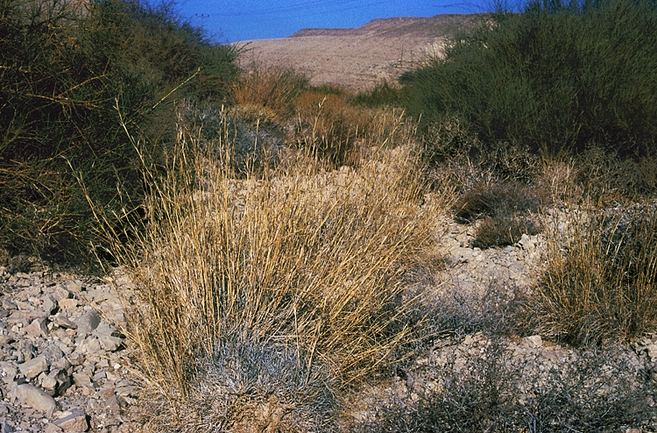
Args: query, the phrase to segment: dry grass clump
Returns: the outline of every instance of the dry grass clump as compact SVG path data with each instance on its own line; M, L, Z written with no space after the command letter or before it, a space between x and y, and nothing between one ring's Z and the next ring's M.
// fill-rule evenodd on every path
M408 120L403 110L392 108L373 109L351 104L348 97L342 94L326 93L313 90L302 93L295 101L296 115L294 127L293 141L307 155L315 159L325 161L334 166L357 164L363 156L361 152L372 146L379 147L392 147L407 144L410 138L415 136L415 122Z
M258 178L236 179L230 169L230 139L226 134L213 143L199 140L199 134L181 123L176 148L169 154L163 179L146 172L151 191L145 206L145 227L132 247L115 241L115 257L135 283L134 299L130 299L130 335L139 349L141 365L153 385L160 388L162 397L176 402L159 411L171 431L193 431L204 426L226 430L237 428L243 410L263 411L271 396L284 407L286 423L304 419L315 424L303 431L318 431L328 415L323 403L309 416L309 401L364 377L386 363L397 346L411 331L403 319L413 300L404 299L404 274L412 267L420 251L432 240L431 205L420 206L423 185L417 159L410 147L372 152L357 168L325 173L313 160L266 171ZM201 411L197 421L179 417L188 408L187 399L212 399L215 410ZM243 355L245 350L261 351L262 355ZM283 370L258 364L270 362ZM252 366L244 364L244 356L251 359ZM225 150L218 159L216 149Z
M577 214L572 212L568 219L569 228L563 222L554 224L566 231L566 235L555 230L549 234L546 268L535 293L535 312L543 334L556 337L573 344L598 343L612 337L632 338L654 329L657 324L657 257L654 253L657 247L657 212L654 201L629 206Z
M295 142L308 155L317 159L325 159L337 166L347 163L353 152L358 146L361 140L369 134L372 120L372 111L363 108L351 106L345 98L337 95L312 91L308 91L301 94L295 101L297 117L295 128Z
M237 106L257 106L266 108L282 116L288 116L292 114L294 99L300 92L309 87L309 80L304 76L289 68L285 68L252 64L243 71L239 79L232 85L231 90L233 101Z
M491 183L480 183L462 195L455 205L455 217L458 222L471 223L478 219L484 218L478 226L473 246L483 248L509 245L518 242L523 234L533 235L540 232L540 226L530 214L538 212L544 199L535 188L515 181L506 181Z

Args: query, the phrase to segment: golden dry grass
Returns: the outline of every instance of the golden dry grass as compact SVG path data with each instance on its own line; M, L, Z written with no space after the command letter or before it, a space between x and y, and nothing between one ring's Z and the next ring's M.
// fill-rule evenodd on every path
M242 72L241 78L232 85L231 92L234 103L238 106L257 106L266 108L275 112L282 116L291 114L294 99L299 92L308 87L308 80L302 75L289 68L252 64Z
M406 296L407 275L437 233L432 224L444 210L451 191L426 204L420 160L408 136L406 144L392 149L385 146L365 149L356 167L327 172L316 159L302 156L251 178L237 179L230 170L231 144L227 132L211 147L198 141L199 134L180 122L177 145L169 155L163 178L146 170L146 181L152 188L145 206L144 226L135 242L127 244L115 235L113 253L136 287L127 297L130 321L129 335L138 349L140 362L152 392L171 401L163 405L173 412L158 410L155 424L179 431L183 417L176 407L190 408L185 401L220 399L221 403L199 415L198 422L187 419L186 431L207 427L227 429L239 425L238 411L251 407L255 411L268 401L265 392L240 396L206 383L203 378L231 378L249 388L248 372L238 372L221 363L231 357L239 359L245 347L270 364L281 362L295 372L274 392L282 407L295 408L291 419L310 419L308 401L319 393L331 393L365 377L394 360L394 351L417 330L406 318L416 299ZM307 429L290 421L289 428ZM266 370L265 364L252 368Z

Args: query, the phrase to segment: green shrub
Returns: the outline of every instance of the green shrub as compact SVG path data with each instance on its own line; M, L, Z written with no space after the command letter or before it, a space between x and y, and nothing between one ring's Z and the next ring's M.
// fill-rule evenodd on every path
M624 154L644 150L653 143L657 128L657 82L654 78L657 67L657 9L651 0L618 0L567 4L562 2L529 3L522 14L505 13L496 15L469 34L456 36L448 45L445 59L435 58L426 66L401 76L401 81L408 96L407 109L411 115L418 116L422 113L425 126L457 116L472 135L490 145L497 142L522 143L534 151L545 150L554 154L569 148L582 149L592 142L613 148Z
M0 50L4 54L0 72L0 131L0 244L12 253L25 252L60 261L83 258L93 240L92 213L85 197L86 193L97 203L118 211L119 199L129 196L137 200L127 207L136 207L140 195L141 178L135 169L137 154L122 129L120 122L147 132L163 129L158 123L159 112L170 111L170 102L161 103L170 92L191 77L195 77L173 96L195 96L203 98L223 98L227 83L235 75L234 52L231 48L214 46L205 39L200 31L182 22L166 7L153 8L137 1L105 0L80 3L67 0L3 0L0 4ZM155 157L154 148L145 153Z
M365 92L362 92L353 97L351 102L356 105L363 105L370 108L373 108L385 106L392 106L397 107L403 105L403 94L400 88L391 85L386 81L384 81L373 88Z

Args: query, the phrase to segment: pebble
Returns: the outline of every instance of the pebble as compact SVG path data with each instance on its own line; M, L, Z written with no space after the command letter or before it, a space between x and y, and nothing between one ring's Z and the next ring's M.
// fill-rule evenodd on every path
M530 348L538 348L542 347L543 344L542 339L540 335L533 335L535 336L531 336L523 338L523 344L526 346Z
M36 319L29 325L25 328L25 332L31 337L35 338L40 336L45 338L49 334L49 330L47 325L48 323L47 319L43 318L39 318L41 319Z
M59 308L62 310L68 310L76 308L78 305L78 301L75 299L66 298L64 299L60 299L58 302Z
M16 386L15 395L20 402L32 408L46 413L49 418L57 407L57 404L53 397L49 395L41 389L31 384L22 384Z
M89 430L89 424L87 420L87 416L85 412L80 408L75 408L63 413L61 417L54 424L65 432L85 432Z
M36 377L40 374L48 369L48 365L46 359L44 355L41 355L25 362L19 365L20 372L29 379L32 379Z
M12 275L0 280L0 398L4 396L12 399L13 404L3 405L0 401L0 432L19 431L30 433L86 432L113 433L132 431L125 423L130 421L124 412L139 392L129 368L120 367L130 365L124 337L119 330L126 324L120 301L107 282L95 281L85 284L81 278L55 274L47 270L39 272Z
M94 310L88 311L75 321L75 323L77 326L78 333L81 335L89 334L99 326L100 322L100 315Z

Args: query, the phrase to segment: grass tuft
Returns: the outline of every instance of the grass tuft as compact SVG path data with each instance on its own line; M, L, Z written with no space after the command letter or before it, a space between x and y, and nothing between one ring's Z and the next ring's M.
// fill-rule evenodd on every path
M614 337L633 338L655 329L657 322L657 261L654 254L657 243L657 211L653 201L634 205L584 213L569 217L568 237L564 240L564 234L550 233L547 254L548 262L535 295L535 311L542 332L576 345L598 344Z
M243 356L231 350L253 346L295 362L285 364L309 386L333 391L366 377L392 360L395 348L414 330L404 320L414 300L404 298L405 277L428 242L432 242L432 213L443 211L430 205L420 206L424 185L415 152L408 146L369 152L357 169L344 168L338 171L325 171L313 160L301 159L259 175L237 180L231 168L231 135L221 135L214 141L199 140L199 133L181 123L178 144L169 155L163 178L147 170L145 180L152 188L145 204L145 225L134 243L124 244L114 234L114 256L135 284L128 332L139 349L146 376L168 395L180 395L179 405L196 392L193 384L202 382L208 360L213 360L212 372L225 370L229 358ZM239 409L216 421L225 430L239 422ZM259 392L229 404L243 405L260 404L250 400L265 394ZM276 397L286 402L296 391ZM330 380L315 375L315 371L327 372ZM234 373L247 383L253 379Z

